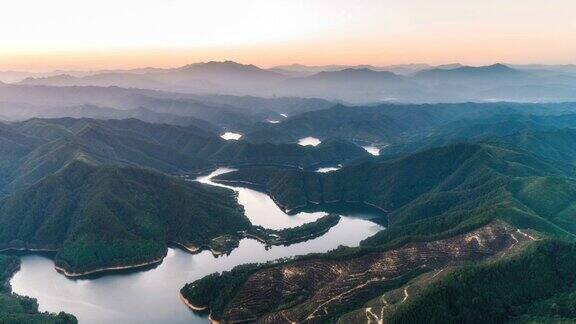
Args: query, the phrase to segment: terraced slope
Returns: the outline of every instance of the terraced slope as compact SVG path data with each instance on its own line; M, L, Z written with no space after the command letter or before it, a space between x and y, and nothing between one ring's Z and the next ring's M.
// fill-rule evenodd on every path
M277 265L265 266L246 276L242 285L231 279L229 283L237 286L235 293L229 295L229 300L219 301L213 308L212 301L196 294L211 284L212 280L201 280L183 287L182 294L192 304L212 308L212 318L227 323L234 323L248 321L257 321L261 323L286 323L299 322L322 323L336 320L341 314L358 307L373 298L385 292L402 285L411 279L425 272L436 271L468 261L477 261L493 258L499 258L511 253L535 238L502 222L493 222L470 232L445 239L428 242L415 242L404 245L396 249L366 252L346 258L335 258L311 257ZM224 286L226 291L226 278L233 276L234 271L229 275L223 276L219 284Z

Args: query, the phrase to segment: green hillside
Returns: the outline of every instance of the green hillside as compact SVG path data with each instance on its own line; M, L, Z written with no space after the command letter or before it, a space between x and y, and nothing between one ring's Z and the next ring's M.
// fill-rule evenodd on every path
M536 104L486 103L428 104L415 105L407 104L387 104L368 106L347 106L339 105L331 108L303 113L289 118L278 124L258 124L243 137L247 140L254 142L288 143L295 142L304 137L316 137L321 139L334 138L341 138L358 143L371 143L380 146L391 145L389 153L407 152L454 143L458 141L507 135L523 129L532 130L543 130L568 127L573 127L575 106L571 103L551 104L542 103Z
M576 233L569 224L572 197L565 190L573 190L575 183L569 178L575 173L570 165L544 159L526 152L484 144L460 144L426 151L403 158L384 162L367 162L344 168L338 171L322 174L310 172L272 168L249 168L221 175L216 179L226 181L247 181L258 185L272 196L281 207L290 211L308 207L317 203L360 202L375 206L387 212L388 229L369 239L373 241L390 242L408 235L431 235L479 224L494 218L499 218L521 227L531 227L558 236L571 236ZM547 191L547 195L533 195L534 189L538 192Z
M415 298L402 305L384 319L388 323L469 323L517 321L522 322L561 322L566 319L571 323L576 315L574 309L576 302L573 297L576 290L576 278L573 274L573 270L576 265L575 245L561 242L544 241L536 244L520 255L499 262L469 266L456 270L443 279L433 283L427 287Z
M328 141L317 148L304 147L294 144L288 145L252 144L242 141L225 141L217 135L192 126L187 127L161 124L150 124L135 119L119 120L103 120L62 118L60 119L33 119L23 122L11 124L2 124L0 130L0 150L4 158L0 165L0 191L5 195L34 183L46 176L60 170L73 160L80 159L96 164L140 167L172 174L194 173L218 166L255 165L280 165L301 168L311 168L322 165L343 163L368 156L363 149L351 143L338 140Z
M168 243L175 242L185 246L210 246L212 239L225 235L233 241L238 231L249 229L251 225L231 190L178 180L161 174L140 169L108 166L99 167L82 161L74 161L62 170L3 200L0 204L0 248L40 248L57 250L55 264L69 272L80 273L101 268L139 264L159 260L165 255Z

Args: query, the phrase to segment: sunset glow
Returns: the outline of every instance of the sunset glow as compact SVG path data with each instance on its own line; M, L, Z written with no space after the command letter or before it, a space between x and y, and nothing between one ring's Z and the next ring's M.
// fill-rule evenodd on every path
M570 0L478 1L439 0L376 1L366 0L267 1L263 0L234 1L230 0L193 1L179 0L78 1L68 0L22 0L4 2L0 24L0 69L25 69L42 70L58 68L75 69L126 68L149 66L167 67L202 61L227 59L264 66L293 63L312 64L368 64L427 63L438 64L456 62L471 64L483 64L495 62L528 63L574 63L576 50L576 22L573 18L576 3Z

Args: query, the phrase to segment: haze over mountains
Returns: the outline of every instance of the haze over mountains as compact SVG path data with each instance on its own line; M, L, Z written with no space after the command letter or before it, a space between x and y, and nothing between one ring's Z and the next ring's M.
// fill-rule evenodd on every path
M222 259L239 266L230 272L190 277L179 285L182 300L193 309L209 307L212 320L278 322L279 317L304 322L423 322L439 320L448 312L453 322L489 322L486 317L506 320L576 319L574 298L576 283L570 269L575 262L576 204L576 70L570 66L496 64L482 67L409 65L383 67L365 66L282 66L269 69L227 61L191 64L180 68L81 72L51 75L7 76L0 88L0 250L49 250L55 255L50 264L69 277L162 263L171 244L192 254L207 249L213 254L233 253L250 239L266 246L300 244L294 252L353 220L380 227L356 247L339 247L340 241L329 242L323 253L299 256L252 265L233 257ZM28 312L32 318L75 323L72 314L40 314L36 305L0 310L0 317ZM283 217L294 219L311 218L301 226L274 229L258 226L258 218ZM16 260L0 258L0 274L13 275ZM5 289L0 294L8 303L26 303ZM347 217L349 210L367 210L362 218ZM351 225L345 235L358 234Z
M166 69L150 68L130 70L79 72L46 74L15 78L13 73L0 73L0 80L15 82L19 85L72 86L113 86L197 94L214 93L235 95L313 97L357 103L386 101L397 102L445 102L468 101L560 101L573 100L576 86L576 70L573 66L496 64L487 66L474 67L455 64L436 66L413 64L380 67L368 66L313 66L291 65L265 69L252 65L245 65L230 61L218 62L196 63L177 68Z

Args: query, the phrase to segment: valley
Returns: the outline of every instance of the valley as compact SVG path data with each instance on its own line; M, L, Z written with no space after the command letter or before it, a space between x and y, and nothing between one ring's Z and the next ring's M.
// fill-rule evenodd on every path
M253 262L261 263L303 254L325 252L334 248L341 244L351 246L358 245L360 241L383 229L368 219L379 215L361 212L342 215L339 222L322 235L307 241L286 246L269 246L251 238L240 239L237 247L227 253L216 256L209 250L201 251L191 254L177 247L169 247L166 255L159 264L137 271L114 273L105 273L76 280L68 279L54 269L54 260L50 257L34 254L27 254L22 257L22 270L16 273L10 282L16 293L37 298L41 310L54 312L65 311L75 315L83 323L100 323L120 319L125 323L140 323L144 321L163 322L169 320L173 323L205 323L207 315L191 313L178 299L178 291L185 283L198 279L215 271L227 271L237 265ZM300 225L312 223L327 213L301 213L289 216L280 211L271 199L266 195L248 188L233 188L238 194L238 203L244 206L246 215L252 224L274 229L293 228ZM215 175L232 171L221 168L210 175L198 178L198 182L209 183ZM124 313L125 308L136 310L129 313Z
M22 270L9 273L12 292L38 299L28 310L32 314L83 323L122 322L190 323L251 321L272 322L425 322L431 318L441 323L454 302L463 308L449 314L449 323L488 321L487 314L503 321L553 317L552 305L561 303L563 316L572 317L570 295L576 287L566 272L575 258L570 255L576 235L574 218L576 186L575 103L373 103L359 106L311 98L261 98L235 95L179 94L161 90L84 86L71 93L67 86L18 85L0 89L0 94L25 102L0 104L0 108L12 113L0 127L0 245L3 253L19 257ZM366 77L371 71L343 71L342 76ZM465 303L460 296L485 298L480 305ZM383 84L391 76L385 72L372 75ZM487 285L473 285L485 276L496 278ZM492 296L506 307L502 310L487 300ZM555 260L562 255L563 261L540 264L539 259ZM509 277L509 268L526 275ZM543 279L558 283L554 287L541 284ZM331 74L322 74L322 82L331 82ZM459 288L461 282L473 288L470 292ZM514 73L497 66L498 73ZM465 311L476 306L483 312ZM447 77L459 83L459 75ZM18 115L10 107L22 107ZM524 285L532 290L512 289ZM24 87L30 95L23 100Z
M575 0L494 1L418 0L401 1L173 0L167 1L69 0L3 1L0 40L0 324L552 324L576 323L576 47Z

